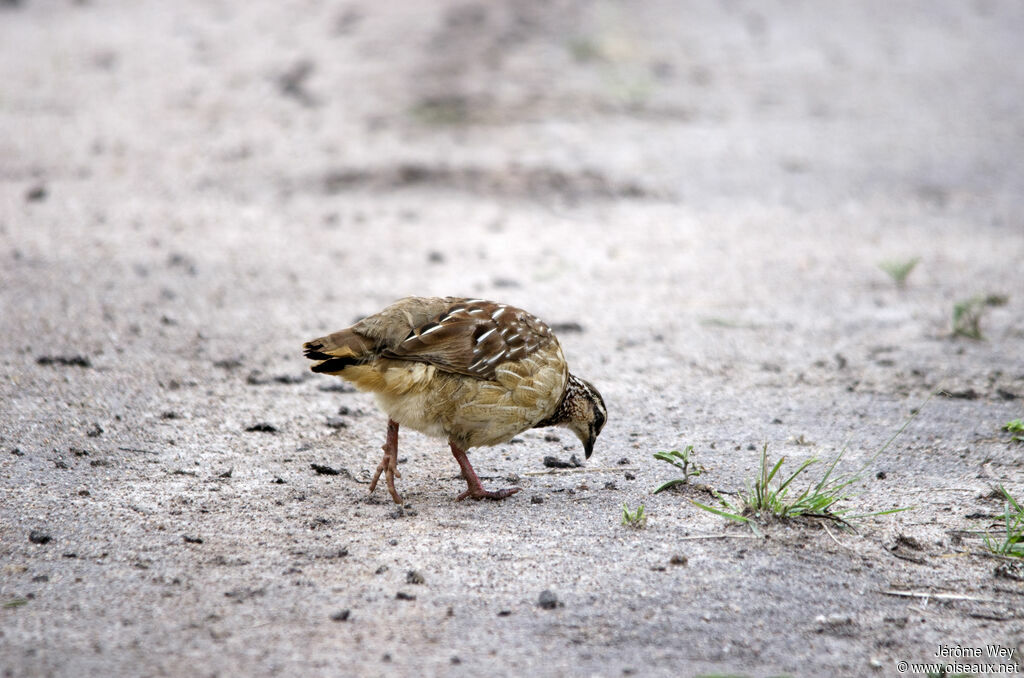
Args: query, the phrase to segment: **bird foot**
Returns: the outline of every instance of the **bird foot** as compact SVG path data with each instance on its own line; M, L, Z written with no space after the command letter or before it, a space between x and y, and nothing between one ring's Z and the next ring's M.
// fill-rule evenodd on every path
M468 489L460 494L455 501L461 501L467 498L477 500L488 499L497 501L504 499L520 491L521 488L505 488L500 490L492 491L485 490L481 487L477 487Z
M394 482L395 477L401 477L400 473L397 469L397 460L387 452L378 466L370 484L369 491L371 493L375 491L378 480L383 472L385 475L385 480L387 488L394 502L398 504L402 504L403 500L396 490Z
M454 442L450 441L451 450L460 467L463 477L467 483L467 490L457 496L456 501L461 501L467 498L471 498L475 500L490 499L495 501L504 499L520 491L520 488L507 488L495 491L489 491L484 489L477 475L473 469L463 449Z
M403 501L396 489L394 482L395 477L402 478L397 466L397 444L398 424L389 420L387 441L382 447L385 455L377 468L369 487L369 493L374 492L382 472L385 474L385 479L388 490L394 502L401 505Z

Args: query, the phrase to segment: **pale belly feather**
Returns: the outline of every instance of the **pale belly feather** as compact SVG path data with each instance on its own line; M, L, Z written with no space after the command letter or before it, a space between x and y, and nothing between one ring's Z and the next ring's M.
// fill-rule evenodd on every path
M381 409L400 425L432 436L448 438L464 449L504 442L548 417L557 407L568 378L560 346L555 342L523 359L498 365L495 380L485 380L441 371L431 365L402 361L382 361L376 366L346 370L345 376L361 389L374 392Z

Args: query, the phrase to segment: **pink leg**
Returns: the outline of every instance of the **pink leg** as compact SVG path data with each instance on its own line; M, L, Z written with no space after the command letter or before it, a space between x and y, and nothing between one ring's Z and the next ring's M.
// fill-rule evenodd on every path
M402 477L397 468L397 453L399 424L389 418L386 441L382 448L384 452L384 456L377 468L369 487L371 493L375 490L380 474L384 472L388 490L395 503L402 504L402 499L395 488L394 477Z
M500 500L508 497L518 492L521 488L507 488L495 491L488 491L483 488L464 451L450 441L451 450L460 466L463 476L467 480L468 489L459 495L455 500L460 501L468 497L476 500L485 499Z

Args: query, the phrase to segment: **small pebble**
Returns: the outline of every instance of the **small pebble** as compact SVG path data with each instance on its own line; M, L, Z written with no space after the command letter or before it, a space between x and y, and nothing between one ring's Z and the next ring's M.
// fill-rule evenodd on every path
M330 615L330 619L336 622L347 621L350 616L350 609L344 609L339 611L335 612Z
M538 606L544 609L554 609L560 606L561 604L556 595L551 590L544 590L539 594L538 601Z
M347 428L348 426L347 422L343 418L339 416L328 416L326 423L329 428L338 429Z
M25 192L25 200L29 202L39 202L44 200L47 196L47 189L45 185L39 184L31 187Z
M422 574L415 570L409 570L406 574L406 581L408 584L421 585L425 583L425 579Z

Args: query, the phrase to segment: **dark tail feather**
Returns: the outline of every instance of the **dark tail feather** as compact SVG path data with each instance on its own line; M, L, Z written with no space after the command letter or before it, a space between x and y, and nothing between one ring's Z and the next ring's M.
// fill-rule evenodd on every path
M304 356L311 360L322 361L310 367L312 371L318 373L336 374L350 366L364 364L373 360L374 354L371 343L349 329L306 342L303 346Z
M322 352L323 344L318 342L307 342L304 346L304 356L312 360L328 360L335 356Z
M344 370L346 367L363 363L365 361L352 357L346 357L342 358L330 358L321 363L316 364L311 367L311 371L318 373L325 373L332 374Z

